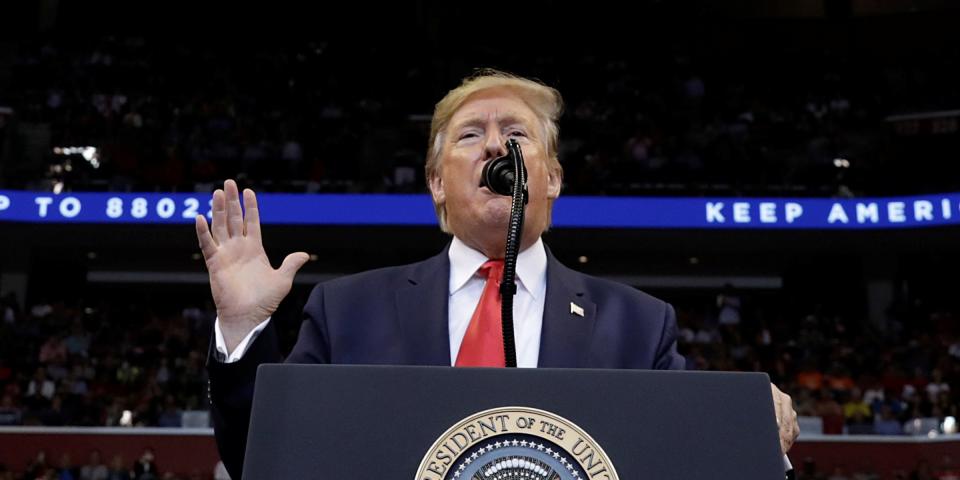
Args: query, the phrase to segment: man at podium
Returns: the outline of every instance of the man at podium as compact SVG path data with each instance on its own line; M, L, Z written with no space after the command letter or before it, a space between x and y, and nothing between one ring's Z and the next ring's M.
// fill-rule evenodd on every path
M432 121L425 174L442 229L453 237L445 250L422 262L359 273L316 285L306 305L300 335L286 362L308 363L505 366L498 285L502 269L511 199L480 185L483 164L507 154L505 143L512 138L520 144L527 167L529 194L516 269L518 289L513 307L517 365L523 367L683 369L685 361L676 351L677 326L672 306L631 287L577 273L558 262L540 238L550 224L552 203L560 195L562 171L557 155L561 95L556 90L535 81L495 71L481 71L448 93L436 106ZM309 258L304 252L289 254L278 269L272 268L262 246L256 195L248 189L240 193L235 182L227 179L222 190L214 191L212 224L201 215L196 217L196 228L218 314L208 362L210 395L218 445L226 468L238 479L242 465L257 365L267 362L283 362L269 318L290 290L295 273ZM771 385L783 452L789 450L799 431L790 397Z

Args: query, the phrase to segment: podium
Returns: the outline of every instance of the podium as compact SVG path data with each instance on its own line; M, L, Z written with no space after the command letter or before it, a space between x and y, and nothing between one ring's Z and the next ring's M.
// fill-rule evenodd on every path
M558 480L783 479L784 473L768 376L758 373L564 369L503 369L431 367L264 364L259 367L244 466L244 478L432 480L535 479Z

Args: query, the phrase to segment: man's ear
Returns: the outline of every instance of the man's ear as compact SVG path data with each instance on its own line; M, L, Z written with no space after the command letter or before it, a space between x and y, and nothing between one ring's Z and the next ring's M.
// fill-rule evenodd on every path
M438 173L434 173L428 180L428 185L435 204L440 205L444 204L445 200L445 195L443 183L441 176Z
M548 173L547 194L547 198L553 200L559 197L562 184L562 180L563 174L562 169L558 168L557 169L553 169Z

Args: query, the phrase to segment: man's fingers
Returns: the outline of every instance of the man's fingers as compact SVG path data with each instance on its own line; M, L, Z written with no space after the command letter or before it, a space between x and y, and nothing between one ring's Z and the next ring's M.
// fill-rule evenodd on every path
M774 404L775 412L775 416L778 426L781 426L782 421L781 419L782 415L782 411L781 402L782 402L781 393L775 385L770 383L772 399Z
M210 232L206 219L203 215L197 215L195 222L196 230L200 248L203 254L205 259L211 258L218 248Z
M800 429L798 419L798 414L794 408L793 410L792 403L792 398L791 400L792 420L791 422L793 430L792 433L792 440L794 443L799 436L800 434Z
M212 234L214 239L218 245L226 241L229 237L227 228L226 209L226 202L225 195L223 190L218 189L213 193L212 212Z
M789 412L792 411L791 404L789 397L785 394L781 392L780 394L781 398L780 406L781 412L781 420L782 424L788 428L788 429L792 427L792 422L789 417Z
M309 255L304 252L297 252L289 255L285 258L279 269L281 273L292 278L296 273L309 259Z
M792 399L788 394L781 392L781 406L783 422L788 425L789 425L792 430L794 423Z
M241 206L237 184L234 180L226 180L224 183L224 189L226 200L226 209L228 233L231 237L243 235L243 214Z
M244 207L245 211L244 218L244 231L246 236L256 239L258 242L261 241L261 233L258 206L256 196L254 191L246 188L243 192Z
M785 412L786 408L785 407L784 395L782 392L778 392L778 400L777 404L778 418L778 422L783 430L784 429L789 428L789 422L786 421Z
M782 452L785 454L791 448L793 441L798 434L798 430L796 419L796 413L793 409L791 397L778 389L775 385L771 383L771 391L775 409L775 417L778 427L778 435Z
M799 435L798 415L793 406L792 399L789 395L778 390L778 422L780 426L780 432L781 448L784 454L788 452Z

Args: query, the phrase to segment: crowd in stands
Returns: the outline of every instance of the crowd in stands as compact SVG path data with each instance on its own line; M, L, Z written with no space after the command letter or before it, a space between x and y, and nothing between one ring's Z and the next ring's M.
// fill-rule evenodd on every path
M207 410L206 389L205 355L213 314L210 309L190 308L174 311L136 305L108 304L89 306L66 305L62 302L38 303L23 312L9 296L4 302L3 318L0 322L0 425L152 426L180 427L183 410Z
M792 396L798 415L820 421L801 425L802 434L913 435L942 435L944 423L955 426L960 412L960 329L955 312L921 305L894 306L885 329L879 329L821 306L811 306L808 313L793 317L783 310L780 303L734 290L725 290L717 295L715 303L676 303L680 333L679 347L691 369L766 372L779 387ZM882 474L865 459L850 458L848 463L825 471L811 458L793 458L797 480L960 480L960 456L923 459L913 469Z
M631 53L625 50L550 52L466 50L460 57L477 60L458 70L422 52L352 43L337 39L236 45L93 33L85 39L38 38L21 41L0 91L0 124L0 188L133 191L208 191L224 178L235 177L259 190L297 192L421 192L429 118L433 104L473 66L494 66L537 77L560 89L567 103L561 123L560 158L565 167L566 194L770 194L851 196L944 190L957 186L954 170L925 170L916 175L904 174L903 164L914 165L887 115L960 109L960 56L948 49L906 58L834 55L807 49L763 61L672 45ZM823 434L923 435L960 415L960 311L895 305L885 328L870 327L864 319L811 304L801 315L745 291L725 290L709 301L678 301L679 348L691 370L767 371L772 381L792 396L800 416L819 418ZM184 412L208 410L204 362L215 312L209 303L69 302L54 298L29 303L8 295L0 300L0 426L184 426ZM0 479L209 479L210 472L174 475L147 451L137 460L95 450L86 463L50 450L21 465L0 465ZM854 463L823 473L812 460L796 459L798 480L877 480L881 477ZM955 459L931 459L896 478L915 480L956 478ZM54 154L54 147L96 146L98 161ZM923 153L956 158L955 134Z
M164 38L102 36L88 41L41 39L20 44L9 87L0 100L15 111L18 128L36 132L43 150L42 163L17 166L12 158L5 172L4 187L79 190L201 191L226 177L238 177L263 190L310 192L422 192L422 171L431 106L469 70L443 69L420 51L360 45L341 40L222 46ZM573 194L744 194L786 192L797 195L856 195L949 188L943 175L890 175L905 168L894 130L883 118L891 114L952 109L960 105L957 59L944 50L928 58L922 54L888 63L866 56L854 58L801 51L756 62L755 56L719 55L667 47L650 51L605 53L545 51L535 58L509 51L485 55L482 49L464 52L462 57L536 76L560 88L567 102L561 125L560 158L566 169L565 190ZM53 146L96 146L100 167L95 169L84 158L53 155ZM368 59L379 68L355 66L355 58ZM563 60L570 54L579 60L574 70ZM835 164L834 159L848 159L846 167ZM12 155L31 155L15 148Z
M0 463L0 480L231 480L221 461L214 465L210 473L196 470L186 475L179 475L173 472L161 470L152 449L148 447L131 463L126 462L122 455L115 454L108 461L99 449L91 449L86 463L77 463L67 454L62 454L54 461L45 450L38 451L34 458L30 459L22 473Z
M183 411L208 410L205 394L205 349L213 316L210 308L187 308L168 312L162 307L124 304L68 305L61 301L39 302L23 310L12 295L3 298L0 307L0 426L132 426L183 427ZM64 453L40 451L27 465L0 465L0 479L111 480L209 479L210 475L197 473L183 477L158 470L150 450L134 461L109 452L91 452L89 463L81 465Z
M741 306L741 297L733 290L719 294L716 308L705 308L701 305L678 305L681 353L685 354L689 369L735 371L763 371L792 396L798 415L822 419L822 432L806 432L829 434L881 434L886 435L927 434L928 430L918 430L917 419L931 419L921 424L935 426L936 431L947 417L960 418L960 332L954 312L940 309L897 308L887 328L881 330L821 308L812 308L809 313L794 318L770 305L748 301Z
M910 469L895 471L885 476L877 473L876 469L867 464L860 468L851 469L843 465L838 465L829 471L822 471L813 460L807 459L801 464L796 465L795 478L799 480L954 480L960 477L960 468L953 462L952 457L947 457L932 463L928 460L920 460ZM851 464L856 464L858 459L851 459Z
M892 330L876 331L854 321L818 310L794 319L784 312L760 307L731 290L719 295L719 307L693 303L678 303L680 352L687 358L689 370L765 371L793 397L799 415L823 418L823 434L875 434L898 435L910 433L913 419L960 417L960 337L954 312L936 310L928 312L910 311ZM102 304L93 306L66 305L62 302L38 303L21 312L11 295L4 299L0 336L0 425L182 426L182 411L206 410L204 360L215 313L210 306L173 309L155 305Z

